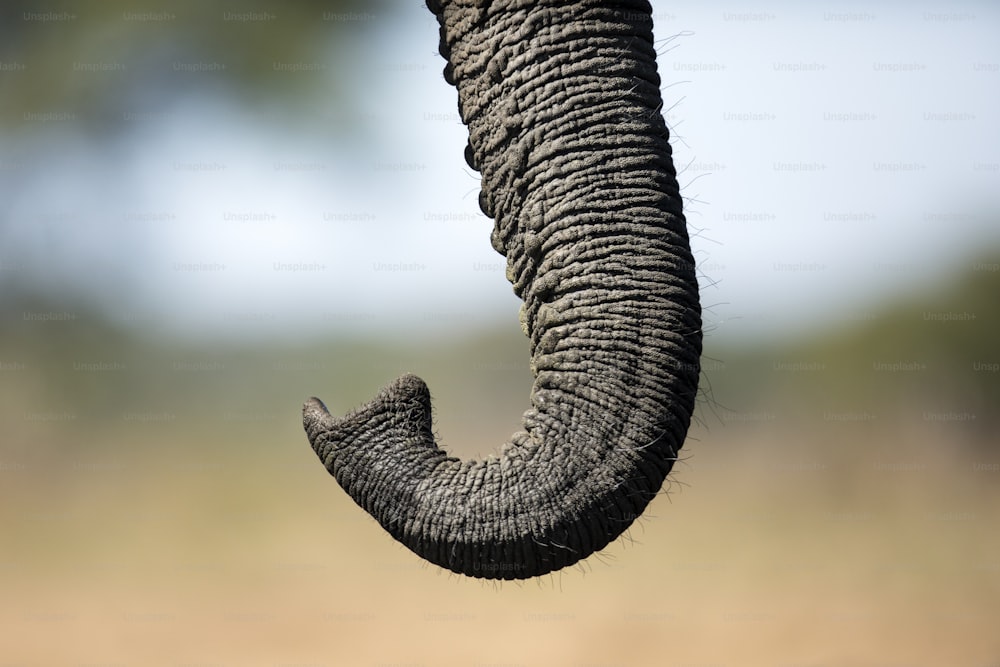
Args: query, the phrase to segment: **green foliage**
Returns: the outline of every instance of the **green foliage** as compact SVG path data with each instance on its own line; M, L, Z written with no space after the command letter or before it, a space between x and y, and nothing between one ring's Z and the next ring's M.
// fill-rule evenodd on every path
M804 421L823 429L841 421L886 421L903 425L908 429L942 429L992 448L1000 441L1000 420L995 407L1000 404L1000 355L995 341L1000 340L1000 309L996 306L1000 288L1000 266L993 258L971 263L971 268L948 286L890 305L848 330L837 330L816 338L780 346L762 346L752 349L717 348L707 341L705 374L722 419L738 419L757 410L759 419Z
M243 96L249 103L261 103L282 94L282 104L302 104L318 91L326 98L339 92L335 74L341 66L330 54L346 55L330 46L378 19L388 5L358 0L292 0L288 2L229 3L209 2L139 3L115 0L82 3L65 1L40 4L26 0L5 1L0 22L0 60L6 68L0 75L0 124L15 127L34 114L68 114L85 128L113 128L120 125L124 114L158 114L184 91L203 88Z

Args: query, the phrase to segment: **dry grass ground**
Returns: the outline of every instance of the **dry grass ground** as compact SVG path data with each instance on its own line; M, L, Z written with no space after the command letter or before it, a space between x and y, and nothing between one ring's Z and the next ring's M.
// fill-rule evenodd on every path
M765 422L697 428L669 489L622 541L582 565L534 582L494 584L463 578L424 564L390 539L351 502L315 460L294 420L266 429L249 426L220 446L219 433L187 433L196 443L177 444L185 429L175 426L140 429L122 425L85 434L85 438L105 438L100 454L71 453L60 461L26 453L3 456L0 564L0 665L786 665L955 665L1000 666L1000 469L929 431L907 433L887 423L835 423L818 433ZM61 442L64 453L85 443Z

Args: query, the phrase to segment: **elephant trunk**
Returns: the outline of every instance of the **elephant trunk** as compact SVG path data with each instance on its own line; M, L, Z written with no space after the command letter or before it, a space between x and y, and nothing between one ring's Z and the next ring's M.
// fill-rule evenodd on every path
M492 245L507 258L507 275L523 302L521 320L530 344L534 385L522 428L496 455L476 462L448 457L433 441L429 392L421 379L408 374L386 387L373 401L342 418L333 418L316 398L304 405L304 424L315 452L345 490L398 540L425 559L456 572L478 577L509 579L540 575L578 562L619 536L642 512L661 487L685 439L695 401L700 370L701 322L696 278L661 106L649 4L644 0L628 2L529 0L429 2L440 23L446 80L458 87L460 113L470 132L467 161L482 174L481 209L495 220Z

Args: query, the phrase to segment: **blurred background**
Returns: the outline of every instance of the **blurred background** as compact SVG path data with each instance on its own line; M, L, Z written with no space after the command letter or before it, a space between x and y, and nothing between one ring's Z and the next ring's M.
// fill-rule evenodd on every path
M683 457L661 495L625 538L578 566L535 581L499 585L458 577L418 560L351 502L317 461L300 427L300 404L312 394L341 414L405 371L423 376L434 394L439 441L456 456L486 456L519 427L532 379L514 297L478 206L478 178L461 156L467 138L437 50L437 22L419 2L345 0L228 3L8 2L0 10L0 624L0 664L325 665L1000 665L1000 350L1000 7L990 1L785 4L653 3L662 88L701 281L707 335L700 404Z

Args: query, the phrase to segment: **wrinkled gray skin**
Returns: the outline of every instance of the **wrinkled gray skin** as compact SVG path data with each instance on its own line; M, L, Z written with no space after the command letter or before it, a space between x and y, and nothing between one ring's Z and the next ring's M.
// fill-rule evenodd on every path
M446 80L458 88L460 115L471 133L465 159L482 174L481 209L496 222L491 243L507 260L507 275L523 304L520 319L530 342L534 384L521 431L486 460L464 461L448 456L433 441L429 390L419 378L407 374L384 388L370 403L337 419L315 397L304 405L304 425L315 452L340 485L394 537L423 558L461 574L494 579L518 579L545 574L574 563L605 547L633 522L660 489L685 438L698 389L701 321L695 272L661 105L649 4L643 0L617 2L525 0L428 1L439 21Z

